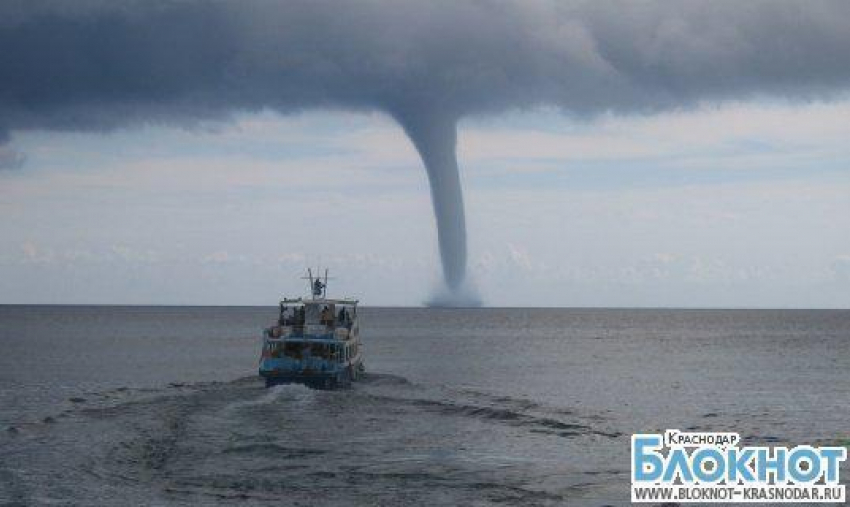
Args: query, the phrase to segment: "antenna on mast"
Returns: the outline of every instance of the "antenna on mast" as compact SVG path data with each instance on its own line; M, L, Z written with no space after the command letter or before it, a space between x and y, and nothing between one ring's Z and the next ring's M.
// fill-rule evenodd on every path
M323 296L324 298L328 297L326 296L328 277L328 268L326 268L325 271L323 292Z
M326 298L327 285L329 278L328 273L329 269L325 268L324 281L323 281L318 267L315 277L312 272L312 268L307 268L308 273L306 277L301 278L309 281L309 285L312 296L313 299Z

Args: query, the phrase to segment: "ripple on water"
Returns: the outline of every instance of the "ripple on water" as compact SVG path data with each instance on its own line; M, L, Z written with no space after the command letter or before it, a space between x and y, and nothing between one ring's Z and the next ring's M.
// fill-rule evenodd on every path
M257 379L164 388L154 396L146 392L106 406L81 405L67 419L49 424L60 435L53 447L29 447L21 442L20 452L36 453L35 459L18 461L34 476L25 489L34 496L78 499L100 498L141 503L225 504L236 498L248 498L257 503L310 502L318 494L327 499L341 498L370 504L405 500L412 504L521 502L546 505L593 496L594 487L603 487L610 475L587 475L598 468L610 470L608 462L577 464L568 455L590 445L598 448L600 438L618 440L619 432L600 414L583 415L573 407L547 407L531 401L472 390L417 385L397 376L372 374L349 390L317 391L291 384L265 389ZM64 456L61 475L45 480L58 466L57 456Z

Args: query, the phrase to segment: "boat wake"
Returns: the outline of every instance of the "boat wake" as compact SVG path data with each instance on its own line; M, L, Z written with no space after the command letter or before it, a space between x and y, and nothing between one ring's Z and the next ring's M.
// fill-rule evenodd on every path
M236 499L248 499L257 504L399 504L520 503L534 505L562 504L566 499L595 506L600 498L617 498L608 488L613 479L624 480L627 470L611 470L605 458L596 463L578 463L569 456L588 456L587 448L609 442L613 448L627 448L623 435L606 418L565 407L549 407L529 400L443 386L422 386L393 375L371 374L347 391L318 391L294 384L265 389L258 378L244 378L232 382L173 386L157 391L111 393L55 416L52 423L31 424L0 436L4 458L0 468L0 503L45 504L60 500L91 505L133 504L204 505L227 504Z

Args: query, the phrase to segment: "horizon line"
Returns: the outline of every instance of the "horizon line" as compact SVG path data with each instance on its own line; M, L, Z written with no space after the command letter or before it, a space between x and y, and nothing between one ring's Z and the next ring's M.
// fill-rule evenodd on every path
M397 305L377 305L359 304L360 307L371 308L400 309L474 310L523 309L583 310L670 310L693 311L850 311L848 307L800 307L796 306L780 307L732 306L728 307L716 306L500 306L496 305L460 306ZM0 302L0 307L62 307L77 308L90 307L123 308L276 308L278 304L268 305L236 304L217 304L125 303L8 303Z

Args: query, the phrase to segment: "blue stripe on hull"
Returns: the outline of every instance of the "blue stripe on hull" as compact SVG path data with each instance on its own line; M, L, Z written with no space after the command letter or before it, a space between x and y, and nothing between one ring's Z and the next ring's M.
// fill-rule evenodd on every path
M302 384L312 388L325 389L332 389L350 386L353 379L348 367L334 372L299 372L276 370L260 370L259 375L265 379L267 387L284 384ZM359 364L352 367L358 368Z

